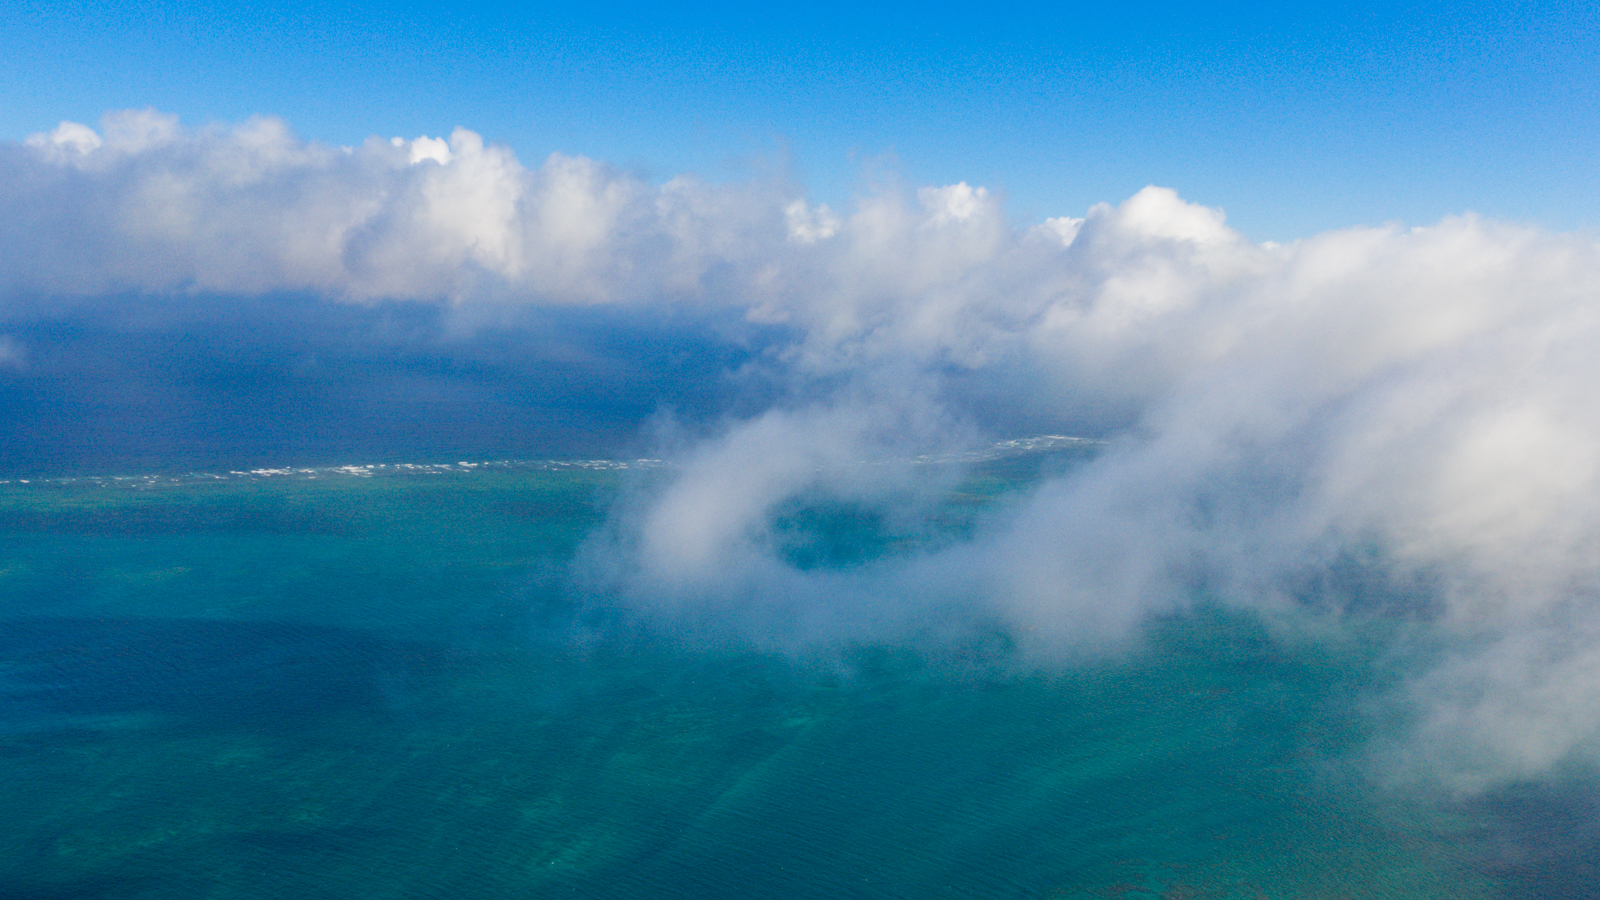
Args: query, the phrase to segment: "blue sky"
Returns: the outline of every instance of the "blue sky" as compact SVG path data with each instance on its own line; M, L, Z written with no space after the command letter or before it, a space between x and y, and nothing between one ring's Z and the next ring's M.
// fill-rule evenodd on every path
M592 156L663 179L688 170L718 181L789 165L814 197L842 205L865 184L892 177L917 185L966 181L1002 192L1018 221L1082 213L1093 202L1122 200L1152 182L1229 213L1231 223L1253 238L1284 240L1352 224L1425 223L1465 209L1560 229L1596 226L1593 198L1599 194L1600 16L1586 4L1140 5L1119 12L1100 5L1057 6L1044 11L904 5L821 4L766 10L668 5L504 5L167 3L137 4L22 2L0 14L0 137L17 140L67 119L92 124L108 109L155 107L193 125L276 114L307 139L351 145L370 135L443 135L459 124L510 146L529 164L554 151Z

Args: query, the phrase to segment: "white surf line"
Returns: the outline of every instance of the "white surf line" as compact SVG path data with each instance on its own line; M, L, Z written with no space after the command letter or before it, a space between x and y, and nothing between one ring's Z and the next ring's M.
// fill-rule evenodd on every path
M102 475L0 479L0 485L53 486L76 485L141 488L192 483L259 480L313 480L324 477L370 478L379 475L423 475L468 474L478 471L619 471L668 469L675 465L669 460L654 458L626 459L555 459L459 461L451 463L384 463L305 467L261 467L213 472L192 472L170 475ZM1103 440L1061 435L1045 435L999 441L981 449L945 454L925 454L909 458L912 464L921 465L982 462L1013 456L1070 449L1086 449L1107 444ZM886 465L898 460L861 460L858 465Z

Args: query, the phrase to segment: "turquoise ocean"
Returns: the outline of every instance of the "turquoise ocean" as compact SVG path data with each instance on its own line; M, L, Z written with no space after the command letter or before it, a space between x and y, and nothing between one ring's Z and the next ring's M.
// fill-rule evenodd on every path
M1380 640L1288 641L1248 614L1209 604L1150 623L1135 652L1048 666L1017 658L1002 634L952 648L866 642L795 652L683 637L640 620L572 575L572 564L620 492L665 474L619 464L461 464L8 481L0 497L0 898L847 898L851 897L1228 898L1595 897L1596 806L1582 785L1532 786L1464 800L1384 782L1364 762L1387 722L1373 701L1404 674ZM1038 467L1013 459L974 464L949 493L942 525L953 534L1035 481ZM842 566L916 547L823 513L791 517L822 549L809 564Z

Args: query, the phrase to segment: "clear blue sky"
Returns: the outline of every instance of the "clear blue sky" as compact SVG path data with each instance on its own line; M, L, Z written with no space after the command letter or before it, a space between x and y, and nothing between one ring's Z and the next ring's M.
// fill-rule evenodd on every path
M552 151L590 155L661 178L687 170L721 181L786 158L817 199L843 204L867 181L892 173L914 185L970 181L1003 191L1019 221L1081 212L1094 201L1120 201L1151 182L1227 211L1233 224L1257 239L1288 239L1343 225L1399 220L1420 225L1465 209L1562 228L1600 226L1600 12L1580 3L1274 5L1054 5L1036 12L979 5L794 4L775 10L612 4L374 4L116 3L9 2L0 13L0 138L18 139L67 119L93 124L108 109L153 106L194 125L263 113L281 116L303 137L347 145L373 135L444 134L458 124L510 145L530 165Z

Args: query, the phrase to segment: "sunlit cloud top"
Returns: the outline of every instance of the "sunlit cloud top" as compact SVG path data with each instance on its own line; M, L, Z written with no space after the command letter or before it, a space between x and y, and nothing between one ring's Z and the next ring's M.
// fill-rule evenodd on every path
M463 125L533 161L555 152L612 161L657 183L689 171L716 183L786 166L799 173L815 200L843 207L861 187L899 173L911 184L982 184L1009 197L1015 215L1034 221L1130 195L1146 184L1167 184L1210 206L1225 208L1244 234L1283 241L1346 225L1423 224L1466 210L1563 229L1596 224L1585 198L1600 188L1592 161L1600 140L1592 114L1600 78L1592 64L1600 31L1592 4L1243 4L1069 5L1048 11L828 4L764 11L673 5L439 7L348 2L308 8L234 3L71 4L44 2L0 12L0 138L20 140L66 119L93 124L106 110L155 106L198 125L276 114L317 140L356 147L372 135L443 135Z

